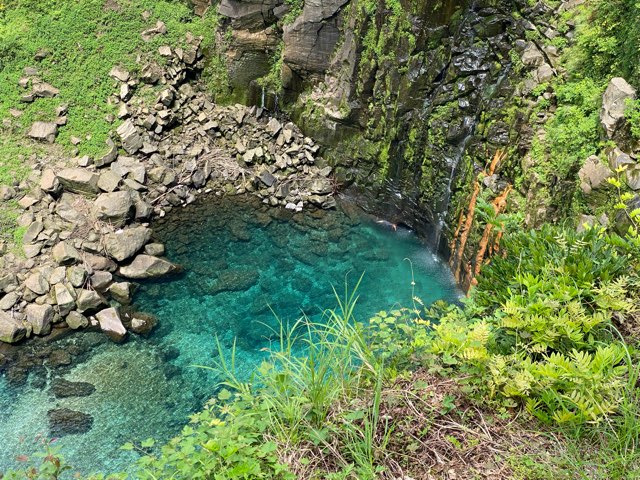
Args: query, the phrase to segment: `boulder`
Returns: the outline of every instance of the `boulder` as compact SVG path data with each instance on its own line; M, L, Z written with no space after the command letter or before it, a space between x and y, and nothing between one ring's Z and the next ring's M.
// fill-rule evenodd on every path
M71 410L67 408L58 408L52 409L47 412L50 436L55 437L59 437L71 434L82 434L88 432L93 427L93 416L82 412Z
M593 155L588 158L583 166L578 173L578 176L581 182L581 188L584 193L588 194L604 185L608 184L606 180L612 175L612 171L604 164L600 160L598 156Z
M543 54L538 48L534 42L528 42L523 52L522 57L522 61L525 66L532 68L539 67L545 63L545 59Z
M29 244L34 243L39 234L44 230L44 226L42 222L38 221L34 221L36 222L31 223L25 232L23 236L23 244Z
M149 334L157 324L157 320L154 316L138 312L134 314L132 319L130 328L133 332L138 334L145 335Z
M28 304L25 310L27 322L32 326L33 333L37 335L47 335L51 330L51 322L53 319L54 312L52 307L47 304L42 305L34 304Z
M115 66L109 71L109 76L121 82L126 82L129 80L130 76L129 72L127 70L120 66Z
M235 269L221 272L210 290L214 294L226 291L243 291L247 290L253 286L258 282L260 276L258 270L248 269Z
M0 342L11 343L15 343L26 337L27 330L25 326L18 320L12 317L12 315L3 311L0 311Z
M20 298L16 292L10 292L2 297L0 300L0 310L4 311L9 310L17 303Z
M175 272L178 268L170 262L166 260L148 255L141 254L136 256L131 264L126 266L120 267L119 272L120 275L126 278L135 279L141 279L156 278Z
M44 191L48 193L57 193L60 188L60 183L57 177L52 169L45 169L42 174L40 181L40 188Z
M100 174L98 181L98 186L102 191L107 192L114 192L118 187L121 181L121 177L117 175L117 174L110 170L107 170Z
M640 164L636 164L626 170L625 174L626 182L629 188L635 191L640 190Z
M113 277L111 273L106 271L95 271L91 277L91 286L98 290L104 290L112 283Z
M63 241L58 243L54 246L52 250L52 254L54 261L60 265L70 265L75 263L81 260L80 254L69 242Z
M114 272L117 268L117 264L112 260L102 256L86 253L84 256L84 262L92 271L97 270L103 270L109 272Z
M61 378L53 378L51 385L51 390L56 398L83 397L89 396L95 392L95 386L87 382L74 382Z
M76 307L76 305L74 297L66 286L61 283L59 283L54 286L54 295L56 303L58 306L60 315L64 317Z
M41 82L33 84L33 89L31 94L35 97L46 98L53 98L59 94L59 89L45 82Z
M149 240L153 231L147 227L139 226L138 227L130 228L119 232L107 234L103 238L105 249L108 255L120 262L125 260L131 257L139 251Z
M127 305L131 303L134 286L131 282L118 282L113 284L109 288L109 293L113 299L123 305Z
M119 313L115 308L108 308L97 313L96 317L100 325L101 330L112 340L115 342L121 342L125 339L127 331L122 323Z
M99 176L84 168L69 168L58 172L57 177L64 189L71 192L90 195L99 194L98 181Z
M78 265L67 268L66 277L73 287L80 288L84 286L88 273L84 266Z
M58 125L54 122L49 122L35 121L32 125L27 135L32 138L39 141L44 141L50 143L54 142L58 132Z
M622 78L616 77L611 80L604 94L602 109L600 115L601 123L606 132L608 138L612 140L624 121L624 114L627 100L636 98L636 90Z
M131 194L127 191L115 191L117 192L105 193L100 194L95 201L92 211L97 219L108 222L117 227L124 225L133 215L135 210Z
M40 272L34 272L26 278L25 282L25 286L30 290L37 295L42 295L46 294L49 290L49 284L47 280L43 276Z
M165 248L163 244L161 243L150 243L145 246L144 250L146 254L153 256L163 256L165 253Z
M66 320L67 325L72 329L76 330L77 329L85 328L90 324L87 318L79 312L73 311L67 315Z
M131 119L129 119L122 124L117 128L117 132L121 140L122 145L126 152L132 155L142 148L143 144L143 140Z
M117 148L114 142L110 138L106 142L108 146L108 150L105 154L101 156L96 158L94 162L95 166L99 168L100 167L108 165L112 163L117 158L118 152Z
M95 291L91 290L81 290L76 301L79 314L80 313L84 313L88 311L94 311L103 306L106 305L106 301L100 294Z

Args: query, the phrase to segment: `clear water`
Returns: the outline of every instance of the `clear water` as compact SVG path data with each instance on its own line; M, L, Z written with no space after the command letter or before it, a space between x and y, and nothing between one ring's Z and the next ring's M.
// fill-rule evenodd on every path
M256 200L238 197L197 203L154 224L157 240L165 243L169 259L184 266L184 273L173 280L143 283L135 297L136 308L157 315L160 325L149 338L131 336L126 344L114 345L98 333L82 333L60 341L58 347L67 348L79 342L91 342L91 355L63 371L48 371L47 383L55 376L95 384L96 392L87 397L55 400L48 387L13 387L0 377L0 470L15 465L15 456L31 452L37 434L47 436L46 410L65 407L91 414L95 421L89 433L65 436L56 441L65 457L81 472L121 470L136 457L134 453L118 450L123 443L153 437L163 442L171 438L214 391L216 380L215 373L192 365L213 365L216 335L227 349L237 339L236 363L240 374L247 377L264 356L272 329L276 324L271 308L284 321L294 321L303 313L318 318L324 308L336 306L332 286L343 292L346 277L352 286L364 271L356 317L361 320L378 311L397 305L410 305L413 293L411 283L415 278L415 294L428 303L441 299L455 300L458 295L447 269L413 233L400 227L396 231L344 203L338 211L297 213L267 208Z

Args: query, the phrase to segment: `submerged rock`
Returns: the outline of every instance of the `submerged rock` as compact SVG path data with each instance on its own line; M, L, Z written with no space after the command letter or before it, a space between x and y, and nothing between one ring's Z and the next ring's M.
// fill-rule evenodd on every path
M260 276L257 270L238 269L236 270L228 270L223 272L219 275L211 289L211 293L215 294L226 291L243 291L248 289L257 284Z
M66 408L48 410L47 414L49 422L49 429L51 436L58 437L71 434L80 434L88 432L93 427L93 417L88 414Z
M87 382L74 382L61 378L55 378L52 382L51 390L56 398L81 397L89 396L95 392L95 386Z

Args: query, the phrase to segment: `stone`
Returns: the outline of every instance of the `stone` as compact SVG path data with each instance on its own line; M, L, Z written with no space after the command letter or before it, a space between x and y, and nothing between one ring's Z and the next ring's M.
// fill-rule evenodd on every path
M61 437L67 435L78 434L82 434L90 431L93 425L93 417L88 414L66 408L50 409L47 414L49 425L49 432L51 437Z
M11 273L0 273L0 291L7 293L13 290L18 285L18 281L15 274Z
M55 245L52 250L52 254L54 261L60 265L70 265L75 263L81 260L80 254L69 242L63 241Z
M42 174L40 181L40 188L44 191L48 193L57 193L60 189L60 183L57 177L52 169L45 169Z
M133 279L140 279L157 278L175 272L178 268L170 262L166 260L151 256L149 255L141 254L136 256L130 265L119 267L119 274L123 277Z
M163 75L162 69L157 63L153 62L144 66L141 71L140 76L141 81L147 84L155 84L159 82Z
M161 55L159 56L167 57L171 57L172 55L172 51L170 46L168 46L164 45L166 46L160 46L158 49L158 53Z
M40 305L31 303L25 308L26 318L27 322L32 326L33 333L37 335L47 335L51 330L51 321L53 320L54 310L49 304Z
M105 290L111 283L113 279L113 275L109 272L105 271L97 271L93 273L90 279L92 287L97 290Z
M34 272L26 278L25 282L25 286L34 293L38 295L43 295L49 292L49 284L47 280L43 276L40 272Z
M108 193L113 192L117 189L121 182L121 178L111 170L106 170L101 173L99 177L97 185L99 189L103 191Z
M640 190L640 164L636 164L625 171L625 180L629 188L635 191Z
M99 168L111 164L117 158L118 152L117 148L115 144L111 139L107 139L106 144L107 142L108 149L106 153L100 157L96 158L94 162L95 166Z
M271 118L267 124L266 126L266 130L274 137L276 137L282 128L282 126L280 122L275 118Z
M117 264L112 260L102 256L87 253L84 256L84 263L93 271L98 270L102 270L110 272L114 272L117 268Z
M95 201L92 210L93 215L99 220L107 222L117 227L123 226L133 215L135 210L131 194L127 191L115 191L117 192L105 193L100 194Z
M51 122L36 121L32 125L27 135L32 138L39 141L43 141L48 143L52 143L54 142L58 132L58 126L55 122Z
M95 392L95 386L87 382L74 382L61 378L54 378L51 383L51 390L56 398L83 397L89 396Z
M49 366L54 367L64 366L72 364L72 359L70 353L65 350L59 349L52 351L48 358L48 362Z
M144 250L146 254L153 256L163 256L165 253L165 248L163 244L159 243L150 243L145 246Z
M600 115L601 124L605 130L606 134L609 139L613 139L617 131L624 122L624 114L627 100L636 98L636 90L622 78L616 77L611 80L603 96L603 103Z
M4 311L9 310L18 302L19 298L18 294L14 292L10 292L0 299L0 310Z
M544 55L542 53L535 44L534 42L529 42L526 46L524 51L522 55L522 62L528 67L532 68L541 66L545 61Z
M211 289L211 293L215 294L227 291L245 291L257 284L260 276L258 270L240 269L233 270L226 270L220 273Z
M53 98L59 94L59 89L45 82L38 83L34 83L31 95L35 97L46 98Z
M101 330L112 340L118 343L124 341L127 332L122 322L118 311L114 308L108 308L97 313L96 317L99 323Z
M538 83L541 84L546 83L550 81L554 78L555 74L553 68L549 64L545 63L536 69L535 77Z
M78 265L67 268L66 277L73 287L78 288L83 287L87 278L87 273L88 273L84 267L79 265Z
M134 154L143 147L143 140L131 119L128 119L117 128L117 132L121 140L122 145L126 152L130 154Z
M41 253L43 247L43 243L39 243L35 244L29 244L23 245L23 248L24 254L27 259L31 259L36 257L37 256Z
M74 298L67 287L63 283L59 283L54 286L54 295L56 303L58 305L60 316L66 316L70 312L76 307L75 299Z
M57 177L64 189L71 192L90 195L99 194L98 181L99 176L84 168L69 168L58 172Z
M106 304L106 300L98 293L92 290L81 290L76 301L77 303L77 309L79 313L83 313L96 310Z
M0 310L0 342L11 343L16 343L23 339L26 335L27 331L26 327L19 321L10 314Z
M276 178L267 170L263 170L259 175L258 177L262 183L268 187L269 187L273 186L276 182Z
M129 80L130 76L129 72L127 70L120 66L114 66L109 73L109 76L122 82L126 82Z
M612 176L612 171L605 165L601 162L598 156L593 155L588 158L583 166L578 173L578 176L581 182L581 188L584 193L588 194L604 185L608 184L606 180Z
M112 284L109 288L109 293L113 299L123 305L127 305L131 304L134 287L133 283L127 282L119 282Z
M107 234L103 237L103 241L106 253L111 257L120 262L125 260L131 257L139 251L149 240L153 231L147 227L139 226L114 233Z
M131 320L131 324L130 328L133 332L138 334L145 335L149 334L157 324L157 318L151 315L136 312Z
M86 328L89 324L88 319L78 311L71 311L67 316L65 320L70 329L78 330L76 329Z
M38 236L44 229L44 225L40 221L32 222L25 232L23 236L23 244L29 244L34 243Z

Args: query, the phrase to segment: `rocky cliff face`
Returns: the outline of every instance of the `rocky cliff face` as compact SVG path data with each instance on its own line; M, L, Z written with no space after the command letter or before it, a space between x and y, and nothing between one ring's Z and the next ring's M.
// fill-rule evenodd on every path
M531 8L526 1L482 0L407 1L391 0L306 0L302 6L280 0L222 0L218 8L227 45L227 63L235 99L285 109L306 133L320 140L327 149L325 155L336 168L340 181L359 187L395 221L403 221L432 234L436 243L445 238L458 185L467 181L475 168L487 162L492 150L517 144L522 131L516 114L506 119L506 100L513 94L520 72L514 72L512 59L522 57L527 32L549 30L544 20L551 12L542 2ZM543 63L553 77L554 73L546 54L541 53Z

